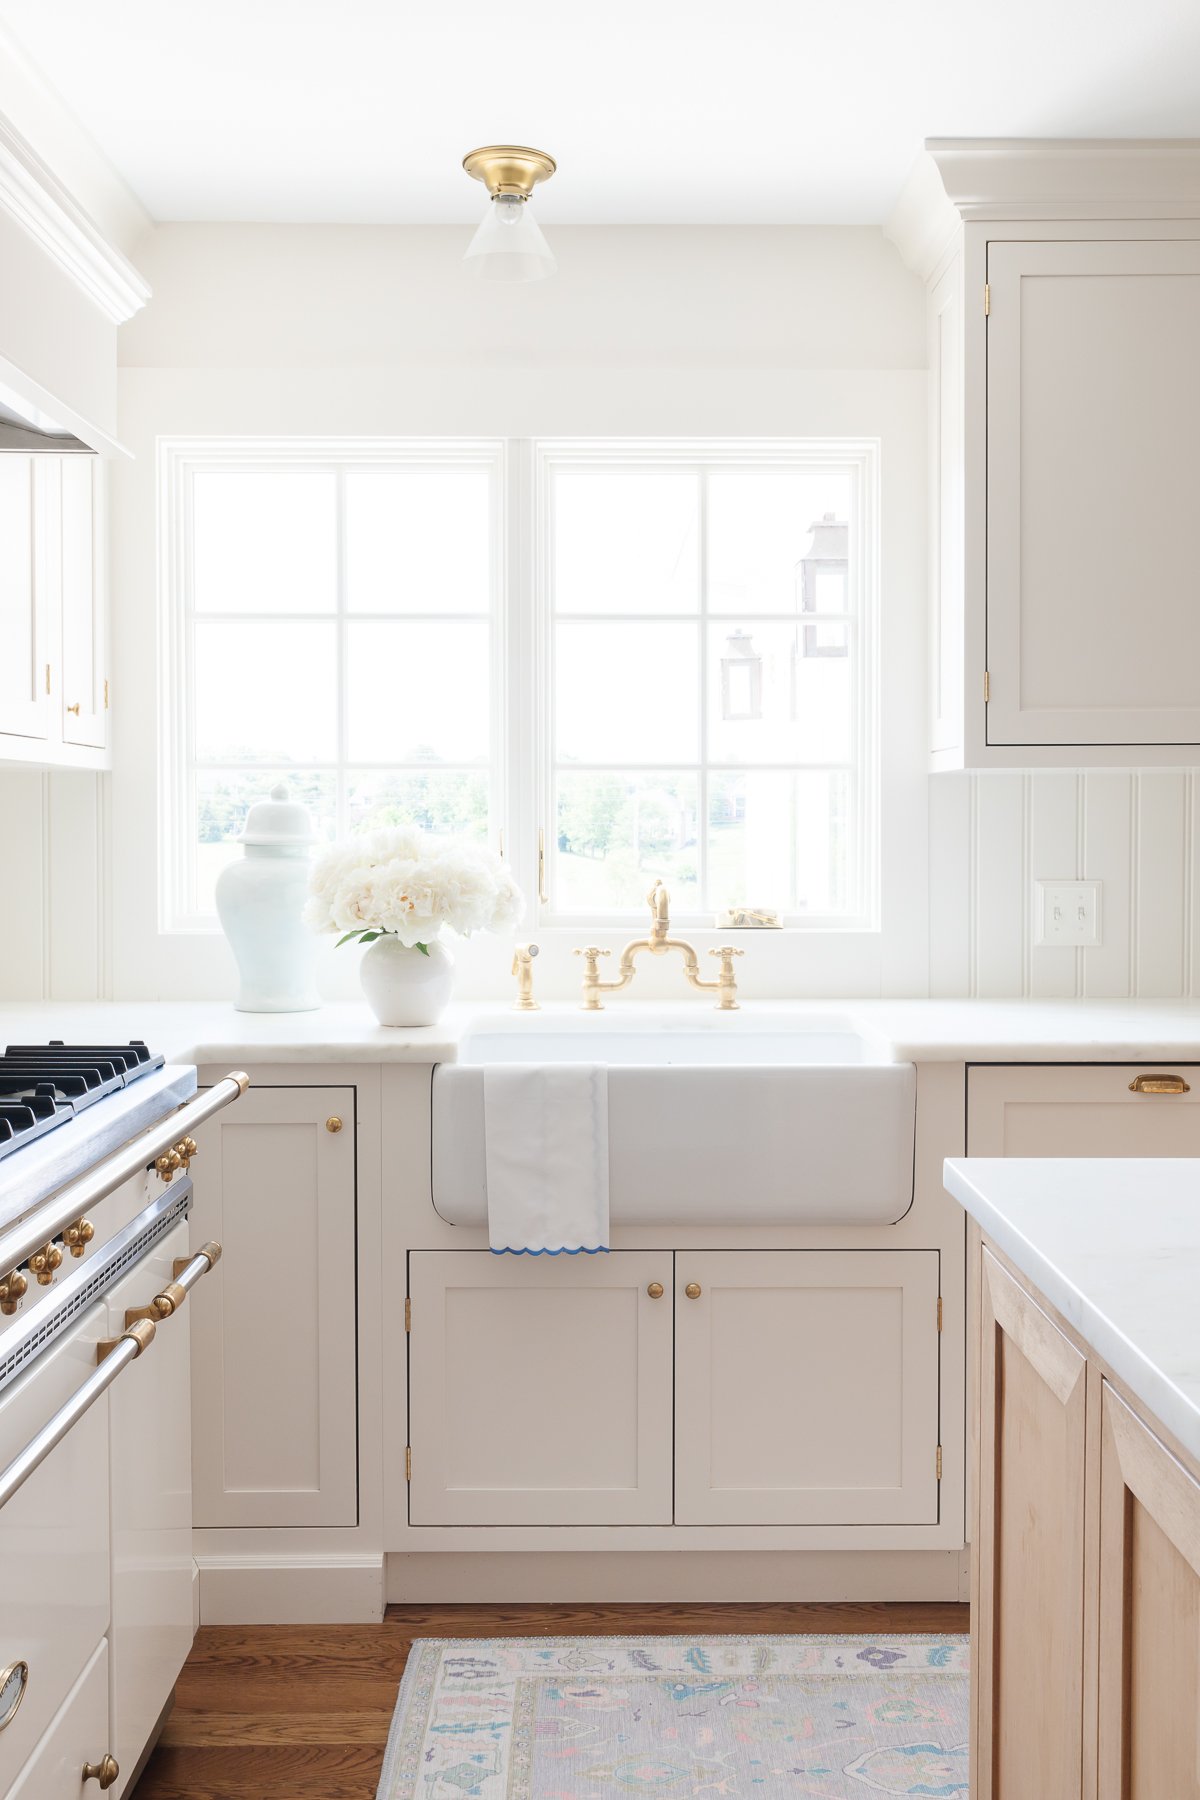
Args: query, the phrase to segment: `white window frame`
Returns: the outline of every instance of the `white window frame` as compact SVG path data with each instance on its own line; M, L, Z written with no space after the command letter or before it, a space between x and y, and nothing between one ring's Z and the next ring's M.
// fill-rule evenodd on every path
M194 711L191 685L193 477L199 472L298 468L335 470L365 464L484 460L492 467L493 554L490 671L492 696L490 840L507 855L528 898L527 928L578 935L582 928L624 929L640 910L593 914L556 911L540 898L542 873L552 877L557 844L553 804L552 642L548 473L555 460L612 467L844 469L854 484L850 570L850 628L855 637L852 763L861 790L853 812L851 907L836 914L790 914L782 922L799 933L880 930L880 440L856 436L819 438L538 439L363 437L164 437L158 441L159 710L158 915L163 932L213 934L218 922L188 904L194 889ZM345 719L345 557L338 570L337 611L343 730ZM677 924L712 926L712 914L672 910ZM706 818L706 788L701 791L701 824ZM348 766L343 738L337 766ZM545 870L538 854L544 836Z
M707 473L754 468L841 471L850 477L853 493L847 614L820 614L821 620L845 620L853 653L851 756L849 764L789 764L770 767L849 769L852 789L848 908L836 913L786 913L784 927L802 931L878 931L880 919L880 775L879 598L880 442L872 437L811 439L538 439L526 449L534 498L530 577L519 584L532 615L527 631L535 653L512 669L514 710L534 722L534 813L546 847L543 872L536 844L524 848L529 893L538 894L537 921L542 929L619 928L640 915L641 909L588 913L558 910L540 894L554 894L557 847L554 792L552 531L550 479L553 466L628 469L640 466ZM700 768L699 835L707 835L708 771L749 773L765 765L708 763L707 679L709 619L739 623L736 615L707 611L701 502L700 753L694 767ZM678 923L697 927L714 924L712 911L687 911L673 904L672 917Z
M163 438L158 445L159 485L160 685L159 730L159 918L162 931L210 934L218 929L216 918L194 908L196 786L192 569L194 478L199 473L302 469L331 471L337 478L339 556L333 614L303 616L335 617L338 661L339 738L336 762L303 765L339 774L338 832L344 831L342 771L363 768L427 772L440 765L355 764L347 757L347 624L356 616L383 623L394 617L411 623L455 617L444 613L353 614L347 607L344 518L346 469L359 466L480 463L491 470L492 555L489 648L492 705L489 753L491 842L497 843L508 804L506 638L508 446L503 440L460 438ZM284 622L295 615L272 613L271 621Z

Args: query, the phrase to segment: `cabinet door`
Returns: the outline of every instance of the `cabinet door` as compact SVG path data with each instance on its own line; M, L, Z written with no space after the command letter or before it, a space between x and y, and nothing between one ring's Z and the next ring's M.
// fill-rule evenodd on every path
M1200 741L1200 607L1196 603L1200 521L1194 494L1195 429L1200 410L1200 243L1092 240L1067 243L991 243L988 248L987 395L987 633L990 686L986 737L989 745L1194 745Z
M1106 1383L1102 1390L1099 1650L1099 1800L1200 1800L1200 1485Z
M1200 1157L1200 1072L1192 1065L1156 1065L971 1068L968 1079L968 1153L973 1156L1118 1158ZM1154 1083L1157 1078L1177 1091L1135 1091L1131 1083Z
M103 566L101 484L104 470L97 457L77 455L61 458L62 679L61 692L63 739L72 744L103 748L106 742L105 609L105 572Z
M932 1251L873 1252L680 1252L676 1270L676 1523L687 1524L847 1525L936 1523L938 1516L938 1255Z
M109 1645L102 1640L14 1786L5 1790L6 1800L85 1800L100 1792L93 1780L84 1781L82 1772L87 1765L99 1765L111 1749L109 1734ZM123 1775L112 1793L119 1796L133 1770L119 1763Z
M1082 1780L1085 1563L1086 1362L1084 1358L985 1248L981 1296L980 1427L972 1601L972 1798L980 1800L1079 1800Z
M34 458L15 454L0 454L0 733L35 738L46 738L49 714L49 656L46 643L47 599L44 580L35 577L39 511Z
M189 1329L185 1311L159 1323L151 1349L123 1372L110 1394L112 1546L111 1679L112 1706L109 1748L129 1778L148 1742L190 1648L193 1636ZM117 1336L125 1327L126 1309L143 1308L172 1281L175 1258L187 1258L189 1227L181 1222L107 1296L110 1334ZM125 1774L115 1792L124 1793Z
M192 1240L215 1239L223 1245L222 1259L189 1301L192 1331L194 1520L197 1526L352 1526L357 1520L355 1118L353 1087L253 1087L238 1103L204 1126L191 1172L195 1187ZM327 1121L337 1117L347 1129L329 1130Z
M598 1256L515 1257L466 1252L412 1252L410 1259L410 1517L413 1524L619 1525L671 1523L672 1258L668 1252L615 1252Z

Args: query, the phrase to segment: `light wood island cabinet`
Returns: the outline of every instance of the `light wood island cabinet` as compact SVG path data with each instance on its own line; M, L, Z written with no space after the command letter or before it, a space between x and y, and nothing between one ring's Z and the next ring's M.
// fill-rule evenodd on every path
M1200 1471L1035 1290L984 1241L976 1261L980 1331L977 1344L978 1452L974 1510L972 1800L1200 1800Z

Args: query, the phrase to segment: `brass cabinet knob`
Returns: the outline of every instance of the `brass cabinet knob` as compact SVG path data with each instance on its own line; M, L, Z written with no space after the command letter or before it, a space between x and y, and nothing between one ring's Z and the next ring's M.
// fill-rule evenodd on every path
M77 702L67 706L65 710L68 714L72 714L78 717L81 711L81 703Z
M63 1260L63 1251L59 1243L49 1242L29 1258L28 1267L39 1285L48 1286L53 1282L55 1272L61 1267Z
M336 1115L331 1115L326 1121L326 1130L332 1134L339 1133L343 1128L343 1121L341 1117Z
M13 1270L0 1283L0 1314L10 1316L16 1312L19 1302L27 1292L28 1284L26 1276L19 1271Z
M652 1299L658 1299L662 1297L664 1293L664 1288L663 1284L657 1281L652 1281L647 1288L647 1294Z
M177 1149L172 1149L163 1153L155 1159L154 1166L161 1179L166 1183L171 1182L175 1173L183 1166L183 1160Z
M73 1258L81 1258L85 1253L87 1245L94 1239L95 1231L92 1221L82 1217L66 1227L63 1233L63 1242Z
M120 1771L117 1760L107 1752L98 1763L85 1763L82 1773L83 1781L95 1780L102 1791L112 1787L119 1777Z
M702 1292L700 1284L695 1282L689 1282L685 1288L685 1294L687 1298L694 1300L700 1297Z

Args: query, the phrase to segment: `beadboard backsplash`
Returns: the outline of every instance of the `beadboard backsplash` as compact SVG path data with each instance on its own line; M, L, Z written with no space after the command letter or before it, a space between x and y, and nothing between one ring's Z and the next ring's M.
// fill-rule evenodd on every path
M935 996L1005 997L1176 998L1200 994L1196 808L1200 791L1195 772L1051 772L937 775L930 780L930 993ZM1101 881L1101 940L1094 948L1046 947L1035 945L1034 882L1077 879Z
M1195 772L1055 772L940 774L929 778L929 993L939 997L1200 997L1200 780ZM111 990L108 776L9 770L0 772L0 843L5 845L0 900L0 1000L105 998ZM1035 945L1034 882L1075 879L1101 880L1101 942L1086 949Z

